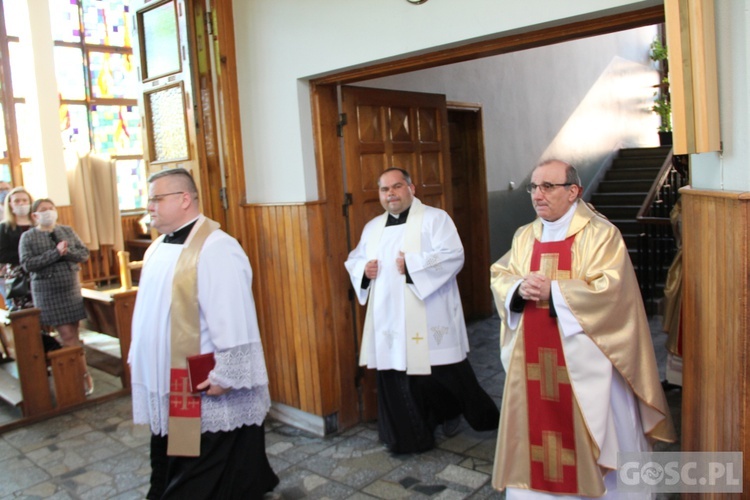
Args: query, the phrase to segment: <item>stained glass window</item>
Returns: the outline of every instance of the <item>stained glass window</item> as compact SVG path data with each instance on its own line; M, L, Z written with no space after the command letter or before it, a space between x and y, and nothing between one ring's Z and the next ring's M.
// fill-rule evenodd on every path
M137 209L145 209L148 195L146 186L143 182L143 177L145 170L144 160L119 160L116 165L116 174L118 189L119 205Z
M28 125L24 120L28 115L24 114L26 89L30 88L31 76L29 64L24 64L31 59L31 50L28 33L29 20L25 3L14 0L0 0L0 61L6 62L0 76L0 180L20 184L23 180L23 164L30 162L28 143L24 142L29 140Z
M89 51L89 68L92 86L92 97L99 97L126 98L132 95L133 89L137 88L138 84L132 61L132 56L127 54L108 53Z
M92 119L91 124L94 131L94 149L100 153L112 155L132 155L133 153L142 154L140 130L140 116L135 107L121 106L105 106L100 105L92 107L91 115Z
M122 210L145 207L146 174L142 159L141 122L137 102L139 86L132 53L130 28L131 16L128 0L49 0L53 18L53 36L55 40L55 62L60 102L60 125L64 142L71 145L82 155L90 152L111 156L118 166L122 161L137 178L118 184L120 190L128 190L118 193Z

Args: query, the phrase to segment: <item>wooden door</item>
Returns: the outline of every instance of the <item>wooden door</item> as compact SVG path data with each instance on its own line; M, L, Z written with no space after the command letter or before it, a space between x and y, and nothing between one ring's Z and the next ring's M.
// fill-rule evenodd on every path
M347 125L343 127L345 155L345 188L352 202L347 210L351 248L357 245L364 226L369 220L383 212L379 199L377 182L381 172L390 167L400 167L409 172L416 187L416 196L425 204L451 211L451 174L448 136L446 102L444 95L384 90L359 87L342 87L342 106ZM369 421L377 416L376 390L373 370L367 370L361 380L362 418ZM357 339L361 339L365 308L356 306Z
M489 286L490 249L486 176L486 168L484 159L483 132L481 108L476 105L449 104L448 114L452 179L453 220L456 225L464 247L465 257L464 267L457 277L464 313L467 320L490 317L493 311L491 292Z
M144 157L149 174L168 168L182 167L190 170L198 186L202 186L196 140L193 88L192 81L187 8L184 0L134 0L132 6L134 13L134 28L137 36L133 37L134 52L138 58L142 87L139 99L139 108L143 114Z

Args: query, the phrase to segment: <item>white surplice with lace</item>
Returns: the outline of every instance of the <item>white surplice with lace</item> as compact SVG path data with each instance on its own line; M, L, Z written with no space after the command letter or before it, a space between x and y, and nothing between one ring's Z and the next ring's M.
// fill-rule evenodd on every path
M239 243L223 231L217 230L208 237L201 251L197 269L201 353L215 352L216 365L209 376L210 383L233 389L220 396L202 396L201 421L202 432L229 431L245 425L262 425L270 407L268 380L252 291L252 272L248 259ZM170 309L174 269L184 245L163 243L161 236L148 250L139 285L132 326L132 341L129 357L131 377L134 423L149 424L153 434L164 435L168 434L170 350Z

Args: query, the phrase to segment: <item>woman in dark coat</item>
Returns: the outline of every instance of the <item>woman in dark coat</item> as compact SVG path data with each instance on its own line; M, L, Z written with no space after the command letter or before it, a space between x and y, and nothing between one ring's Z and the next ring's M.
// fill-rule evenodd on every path
M48 199L38 199L32 205L32 216L35 226L21 236L19 251L21 265L31 273L31 287L34 304L41 312L40 320L43 325L54 327L57 331L63 346L80 346L79 329L79 321L86 317L79 279L80 264L89 258L89 251L70 227L57 224L57 213L54 203ZM84 357L82 358L84 365L84 386L87 394L93 393L93 381L87 370Z
M15 277L24 271L19 266L19 243L22 234L32 227L31 212L32 197L24 187L19 186L10 191L4 201L4 212L3 219L0 223L0 275L2 279ZM31 306L31 295L27 297L20 297L13 299L6 299L6 307L11 310ZM2 293L5 298L5 287L3 282Z

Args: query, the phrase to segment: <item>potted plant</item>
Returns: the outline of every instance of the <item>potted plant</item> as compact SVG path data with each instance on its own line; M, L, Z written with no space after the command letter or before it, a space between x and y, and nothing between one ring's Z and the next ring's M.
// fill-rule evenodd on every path
M658 89L654 94L656 98L651 109L660 116L660 124L658 131L661 145L672 145L672 137L671 102L669 89L668 70L668 53L667 48L658 38L652 42L649 55L651 60L655 61L659 65L660 83L654 86Z

